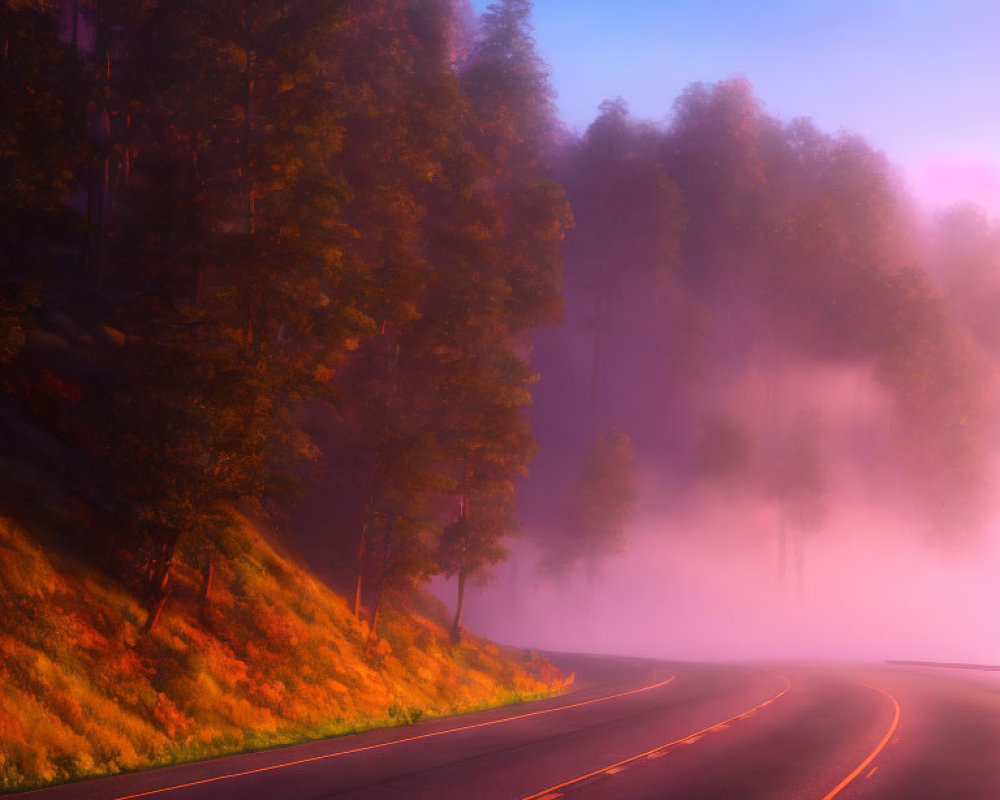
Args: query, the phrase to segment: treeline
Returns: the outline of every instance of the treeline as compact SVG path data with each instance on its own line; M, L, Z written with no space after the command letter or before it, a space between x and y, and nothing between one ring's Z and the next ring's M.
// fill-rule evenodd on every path
M535 413L542 447L522 503L547 537L545 563L555 569L594 564L623 547L623 520L594 525L582 520L580 483L611 429L631 434L637 470L647 476L646 515L656 521L707 486L736 507L745 491L780 509L779 558L818 528L837 501L838 474L852 473L891 509L913 509L913 534L958 542L974 535L989 510L990 459L995 417L992 407L996 327L987 310L998 286L984 277L996 260L996 234L981 214L961 209L934 222L929 236L886 157L854 134L824 134L807 119L781 120L765 112L746 79L737 78L711 85L693 84L676 100L666 125L632 119L623 101L606 101L592 125L561 148L557 173L566 187L576 224L564 243L567 326L539 336ZM838 371L878 387L886 402L882 416L854 412L861 388L834 399L810 380Z
M153 0L27 0L2 4L0 161L3 293L1 311L5 507L16 513L47 513L146 597L152 629L171 592L171 570L182 546L201 560L206 598L233 510L264 514L285 508L315 459L351 488L351 503L330 509L326 535L349 541L356 554L355 609L367 604L374 625L385 593L443 572L458 577L457 636L465 581L504 556L501 538L511 529L514 487L534 447L522 409L529 399L528 333L561 317L558 244L571 219L562 189L548 174L545 158L553 124L549 88L529 34L527 0L502 0L484 13L474 37L449 0ZM336 434L319 443L312 433L317 415L334 419Z

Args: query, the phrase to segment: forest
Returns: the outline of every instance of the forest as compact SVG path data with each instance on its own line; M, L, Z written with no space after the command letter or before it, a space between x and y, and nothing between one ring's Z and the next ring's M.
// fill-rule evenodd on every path
M205 603L231 547L236 514L260 520L376 630L383 607L440 575L456 579L451 636L460 638L465 588L503 561L521 524L536 539L544 572L588 571L622 548L645 475L665 489L652 503L676 504L706 483L767 498L781 508L781 570L822 525L835 499L834 463L889 502L917 505L921 536L950 543L972 539L989 512L993 379L1000 338L996 315L998 232L983 212L963 206L928 224L918 219L887 157L858 136L769 115L744 77L690 86L678 99L664 98L665 122L634 120L622 100L608 99L582 133L565 130L532 36L529 0L498 0L478 19L461 0L7 0L0 7L0 439L0 508L5 516L43 528L142 599L147 635L169 610L180 553L198 566ZM823 375L841 368L863 373L882 399L879 414L837 420L817 401Z

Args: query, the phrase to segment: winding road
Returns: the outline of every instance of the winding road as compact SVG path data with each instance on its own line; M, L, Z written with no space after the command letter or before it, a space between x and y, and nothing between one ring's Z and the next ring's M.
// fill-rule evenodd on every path
M855 667L775 664L695 664L612 657L556 655L552 660L578 677L571 691L559 697L516 706L262 752L56 787L20 795L33 800L223 800L421 799L454 800L593 800L597 798L707 800L824 800L860 798L903 800L1000 800L1000 684L970 679L963 672L898 666Z

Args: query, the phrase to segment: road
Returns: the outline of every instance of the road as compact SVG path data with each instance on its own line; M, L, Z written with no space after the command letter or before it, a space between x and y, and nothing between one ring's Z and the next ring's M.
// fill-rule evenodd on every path
M591 800L602 798L821 800L869 798L900 800L998 800L1000 796L1000 683L977 682L952 671L895 666L712 665L582 656L555 656L556 663L577 673L573 692L528 704L268 751L62 786L21 795L32 800L223 800L421 799L452 800Z

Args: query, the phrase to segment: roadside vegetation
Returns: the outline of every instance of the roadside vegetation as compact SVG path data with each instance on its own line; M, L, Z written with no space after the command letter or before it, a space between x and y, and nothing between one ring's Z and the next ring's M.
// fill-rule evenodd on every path
M449 638L443 610L430 598L416 598L408 607L387 608L377 637L353 615L345 600L270 547L245 519L218 542L228 557L216 573L209 605L201 597L201 576L184 552L177 566L174 598L154 632L140 636L147 612L131 593L81 561L41 544L20 527L0 521L0 758L0 789L8 791L337 735L525 700L559 691L568 681L544 661L468 636L456 644Z

